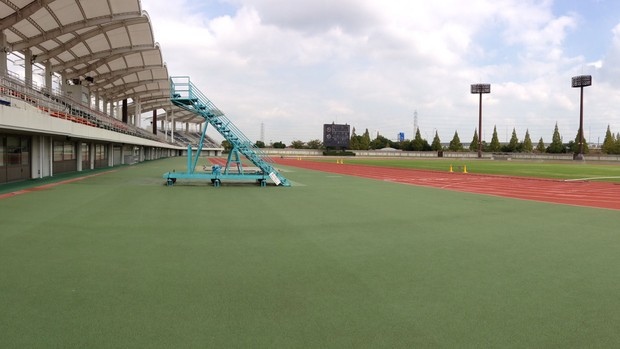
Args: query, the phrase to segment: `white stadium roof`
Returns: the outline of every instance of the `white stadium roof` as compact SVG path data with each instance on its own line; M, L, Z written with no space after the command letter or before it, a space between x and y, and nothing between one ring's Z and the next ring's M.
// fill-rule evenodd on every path
M0 29L6 36L6 52L30 50L32 54L31 62L51 66L52 71L61 75L65 81L70 80L78 81L92 92L109 101L128 99L140 101L143 112L161 109L174 110L176 120L200 123L203 119L172 105L169 100L170 90L168 71L163 59L159 45L155 42L151 23L147 13L143 11L139 0L0 0Z

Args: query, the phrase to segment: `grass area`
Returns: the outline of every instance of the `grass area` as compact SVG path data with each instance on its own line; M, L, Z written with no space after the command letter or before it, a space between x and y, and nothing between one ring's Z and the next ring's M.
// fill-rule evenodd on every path
M466 166L469 173L477 173L503 175L544 178L573 179L593 178L600 181L620 182L620 165L571 162L545 162L523 161L501 161L470 159L414 159L354 158L344 158L345 163L378 166L424 169L442 171L448 171L451 164L456 172L457 167ZM335 162L337 159L317 158L317 161Z
M291 168L282 173L294 184L289 188L224 184L220 189L198 183L164 187L161 173L185 167L184 159L168 159L124 167L112 173L0 200L0 348L96 348L100 347L197 348L371 348L590 347L616 347L620 342L620 297L619 212L460 193Z

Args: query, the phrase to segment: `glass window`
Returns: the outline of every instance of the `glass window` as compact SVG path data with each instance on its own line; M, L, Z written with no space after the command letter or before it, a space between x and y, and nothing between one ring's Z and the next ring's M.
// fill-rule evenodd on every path
M89 149L90 149L88 144L84 143L82 143L82 161L89 161L90 158L89 153Z
M75 159L74 148L74 147L73 143L64 143L64 147L63 158L65 160L71 160Z
M4 145L5 139L4 137L0 137L0 166L5 166L5 147Z
M27 137L22 137L21 140L21 164L24 165L28 165L29 163L30 139Z
M63 142L54 141L54 161L58 162L63 160L63 152L64 146Z
M105 160L106 158L106 149L105 145L101 144L97 144L96 147L96 159L99 160Z
M21 153L20 138L16 136L7 136L7 151L8 155L7 164L10 165L19 165L21 162Z

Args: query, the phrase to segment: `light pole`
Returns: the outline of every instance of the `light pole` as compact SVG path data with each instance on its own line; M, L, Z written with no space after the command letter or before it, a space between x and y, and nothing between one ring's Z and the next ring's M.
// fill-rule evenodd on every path
M490 84L471 84L471 94L479 94L479 123L478 132L479 136L478 145L478 158L482 158L482 94L486 94L490 93Z
M584 160L583 147L584 138L583 135L583 88L592 85L592 79L591 75L582 75L578 76L572 77L572 88L580 88L580 115L579 138L579 154L576 155L575 160Z

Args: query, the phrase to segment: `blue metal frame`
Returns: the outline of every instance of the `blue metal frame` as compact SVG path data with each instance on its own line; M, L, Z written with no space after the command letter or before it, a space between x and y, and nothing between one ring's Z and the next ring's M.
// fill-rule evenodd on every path
M195 159L193 159L191 145L188 145L187 173L170 172L163 175L169 185L173 185L177 178L196 179L210 179L215 186L219 186L221 179L256 180L261 186L265 186L268 177L277 185L290 186L290 182L285 178L271 165L273 161L257 147L203 94L193 85L187 76L171 77L171 102L175 105L201 116L207 121L202 134ZM201 152L208 124L210 124L233 146L228 156L227 162L223 175L219 166L213 166L211 173L194 173ZM248 173L243 168L240 158L239 153L243 155L261 170L254 173ZM235 164L237 172L231 173L230 168L231 164Z

